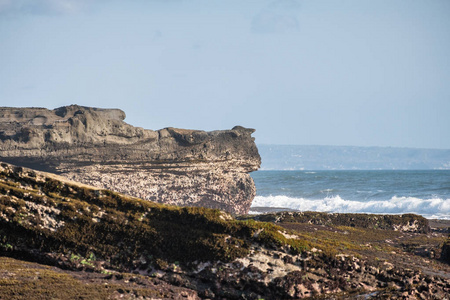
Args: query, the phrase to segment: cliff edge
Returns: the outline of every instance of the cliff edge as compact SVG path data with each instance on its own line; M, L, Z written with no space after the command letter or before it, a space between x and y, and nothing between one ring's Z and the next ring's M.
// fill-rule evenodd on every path
M249 173L258 169L261 161L257 148L251 135L255 130L237 126L230 130L206 132L205 131L167 128L156 131L135 127L124 122L125 113L118 109L103 109L71 105L50 110L43 108L0 108L0 160L57 174L87 184L116 191L148 200L179 206L201 206L220 209L235 214L246 214L257 191Z

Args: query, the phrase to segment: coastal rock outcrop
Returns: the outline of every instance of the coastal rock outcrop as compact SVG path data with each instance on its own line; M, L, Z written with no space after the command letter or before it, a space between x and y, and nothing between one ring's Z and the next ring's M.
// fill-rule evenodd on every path
M357 221L351 226L341 225L348 217L326 219L327 223L303 222L301 217L276 214L276 224L256 221L252 219L238 220L223 211L200 207L179 207L164 205L77 183L58 176L0 162L0 299L40 299L253 299L440 299L447 299L450 294L450 266L440 261L439 247L447 237L443 232L397 231L397 226L376 228ZM404 216L409 224L421 224L423 220L420 216ZM405 225L403 219L390 219L393 225ZM371 215L361 215L359 219L372 219ZM325 220L325 214L315 219Z
M155 202L184 206L201 206L220 209L235 214L246 214L257 191L249 173L258 169L261 161L257 148L251 135L255 130L237 126L230 130L214 131L210 132L172 128L167 128L156 131L135 127L124 122L125 113L118 109L102 109L72 105L50 110L43 108L0 108L0 160L27 167L58 174L70 179L101 188L109 189Z

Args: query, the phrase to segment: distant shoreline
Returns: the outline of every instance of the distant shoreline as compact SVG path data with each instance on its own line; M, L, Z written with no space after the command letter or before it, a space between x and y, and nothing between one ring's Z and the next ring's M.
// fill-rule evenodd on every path
M329 146L307 145L285 145L257 144L262 160L261 170L266 170L376 170L450 170L450 149L403 148L393 147L369 147L347 146Z

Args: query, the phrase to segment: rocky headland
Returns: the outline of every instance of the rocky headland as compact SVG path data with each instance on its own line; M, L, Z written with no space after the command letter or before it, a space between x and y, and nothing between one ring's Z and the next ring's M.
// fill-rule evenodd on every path
M234 218L228 213L216 209L169 206L70 181L57 175L1 163L0 168L0 299L167 299L438 299L448 299L450 292L450 270L448 233L436 229L423 217L415 215L393 216L286 212Z
M58 174L73 180L101 188L105 188L151 201L182 206L200 206L219 209L235 214L246 214L257 191L249 173L258 169L261 161L257 148L251 135L255 130L237 126L230 130L214 131L210 132L172 128L167 128L156 131L135 127L124 122L125 113L118 109L103 109L72 105L50 110L43 108L0 108L0 160L18 165Z
M0 299L314 299L450 299L450 240L448 236L449 222L431 221L417 215L392 215L334 214L311 212L281 212L258 215L246 215L255 194L255 186L248 173L259 169L260 158L252 136L253 130L237 126L230 130L208 132L171 128L155 131L134 127L124 122L125 114L122 110L90 108L73 105L52 110L41 108L0 108Z

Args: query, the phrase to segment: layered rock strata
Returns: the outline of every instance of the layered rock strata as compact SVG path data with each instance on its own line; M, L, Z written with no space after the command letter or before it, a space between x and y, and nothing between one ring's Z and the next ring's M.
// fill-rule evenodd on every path
M50 110L43 108L0 108L0 160L59 174L67 178L98 187L109 189L148 200L180 206L201 206L220 209L237 214L247 213L255 194L256 190L249 173L258 169L260 165L260 158L257 148L251 135L255 130L236 126L232 130L214 131L210 132L172 128L167 128L156 131L135 127L124 122L125 113L118 109L101 109L73 105Z

